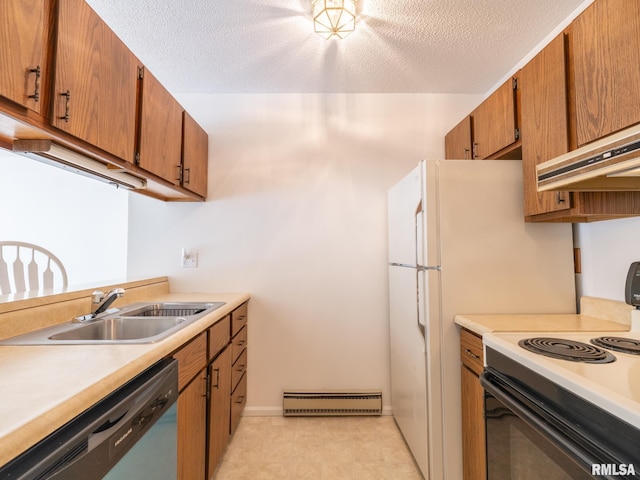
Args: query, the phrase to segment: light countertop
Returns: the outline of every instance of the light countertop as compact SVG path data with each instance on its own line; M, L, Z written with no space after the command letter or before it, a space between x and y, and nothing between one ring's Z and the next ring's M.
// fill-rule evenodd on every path
M594 297L583 296L580 300L580 314L515 314L511 315L473 314L460 314L455 316L455 323L481 336L486 333L497 332L521 332L532 331L565 332L599 331L620 332L630 331L631 325L631 317L632 307L620 301Z
M226 304L171 336L157 343L132 345L92 345L0 346L0 452L0 467L162 358L167 356L201 332L205 330L250 298L247 293L211 294L200 293L196 294L168 294L148 299L151 301L222 301Z
M507 332L540 331L562 331L566 332L595 331L628 331L630 327L622 323L581 314L542 314L520 315L456 315L455 323L479 335L498 331Z

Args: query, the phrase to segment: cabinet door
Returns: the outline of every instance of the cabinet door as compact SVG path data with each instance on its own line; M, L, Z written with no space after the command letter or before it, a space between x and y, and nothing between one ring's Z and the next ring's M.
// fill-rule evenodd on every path
M484 480L486 476L486 459L484 409L484 391L477 376L470 370L463 366L461 370L462 419L463 437L463 480Z
M567 152L569 148L566 69L565 64L565 36L561 34L552 41L522 69L520 76L521 87L522 129L522 156L524 191L524 216L569 209L569 192L538 192L536 170L537 165Z
M516 140L516 118L514 82L509 79L472 112L473 122L474 158L485 159L490 157L497 152L513 144Z
M45 9L45 0L1 0L0 5L0 69L0 95L39 113L41 102L41 78L45 73L44 53L45 49L44 39Z
M183 109L175 99L148 70L143 70L141 102L139 152L138 163L140 167L179 186L181 177L182 123Z
M52 125L105 151L130 162L134 161L137 101L138 61L119 39L83 0L58 0L58 22L56 52Z
M207 376L204 368L193 381L180 394L178 401L178 480L184 480L205 479L206 453L206 410L207 406L206 391Z
M210 383L209 429L207 478L212 479L221 458L229 441L230 435L231 382L231 348L226 348L209 367Z
M208 158L208 136L205 130L201 128L188 113L184 111L183 172L183 186L191 191L200 195L205 198L207 194Z
M467 116L445 136L445 159L471 159L472 139L471 117Z
M640 2L636 0L597 0L578 17L571 25L572 44L572 59L575 82L575 98L577 127L576 132L578 147L601 137L636 123L640 122L640 51Z

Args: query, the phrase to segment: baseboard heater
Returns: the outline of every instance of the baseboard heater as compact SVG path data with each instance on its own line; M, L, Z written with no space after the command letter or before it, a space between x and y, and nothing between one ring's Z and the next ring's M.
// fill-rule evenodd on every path
M382 394L380 390L332 390L326 391L304 390L297 390L293 391L285 391L283 395L283 416L351 416L382 415Z

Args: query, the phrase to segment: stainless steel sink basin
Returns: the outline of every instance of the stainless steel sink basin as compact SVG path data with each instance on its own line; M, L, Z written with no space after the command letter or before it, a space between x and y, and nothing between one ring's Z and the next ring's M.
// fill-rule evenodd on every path
M100 318L83 322L68 322L14 337L0 341L0 345L48 345L152 343L166 338L218 308L222 306L225 302L179 302L155 303L143 302L133 304L123 307L116 312Z
M139 318L115 317L102 319L77 328L49 336L48 338L53 341L75 340L84 341L104 341L135 340L153 338L184 322L186 318L176 317L159 317L151 319L143 318Z
M166 317L191 316L200 314L212 305L211 303L181 303L176 302L172 303L155 303L142 306L138 308L127 309L127 311L120 312L120 315L125 315L128 317Z

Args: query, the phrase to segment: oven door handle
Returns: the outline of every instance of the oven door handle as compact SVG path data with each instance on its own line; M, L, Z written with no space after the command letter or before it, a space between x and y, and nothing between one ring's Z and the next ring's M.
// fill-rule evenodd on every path
M500 378L489 372L485 371L480 376L480 383L486 391L510 409L521 419L567 454L589 473L593 464L610 463L620 463L618 459L613 458L606 452L592 453L560 430L559 420L555 426L553 420L543 418L501 387L506 385ZM526 396L523 392L517 391L521 395Z

